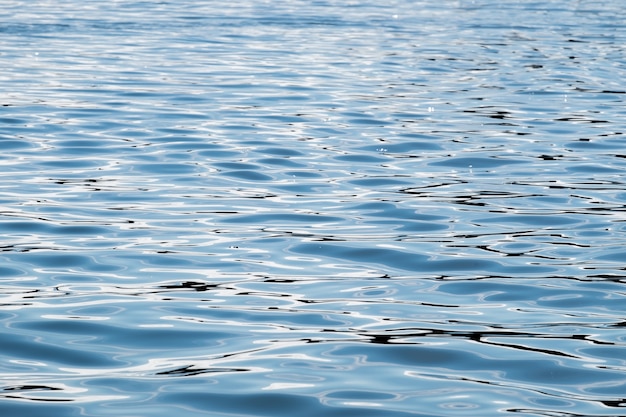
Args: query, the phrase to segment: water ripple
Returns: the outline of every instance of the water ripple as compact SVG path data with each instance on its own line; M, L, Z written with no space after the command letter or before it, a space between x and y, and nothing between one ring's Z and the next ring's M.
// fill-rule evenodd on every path
M4 95L1 102L0 243L0 410L3 415L60 415L313 416L446 416L453 415L615 416L624 408L624 300L624 159L619 121L623 118L624 75L619 2L499 2L491 0L443 3L395 0L387 4L327 1L235 4L98 2L11 1L0 12Z

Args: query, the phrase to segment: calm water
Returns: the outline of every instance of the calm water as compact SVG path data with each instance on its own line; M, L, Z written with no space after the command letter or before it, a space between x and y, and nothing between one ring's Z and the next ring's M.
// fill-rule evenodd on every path
M212 1L67 0L8 1L0 12L0 148L0 415L5 416L232 416L626 416L626 148L624 144L626 58L623 1L370 0Z

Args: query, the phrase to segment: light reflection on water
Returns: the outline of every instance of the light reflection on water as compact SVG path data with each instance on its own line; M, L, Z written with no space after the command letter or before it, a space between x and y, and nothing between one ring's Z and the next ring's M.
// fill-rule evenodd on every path
M7 415L231 415L266 416L349 415L422 416L513 414L527 416L617 415L624 402L624 290L623 286L624 159L619 121L623 115L623 40L618 2L476 2L395 1L388 4L325 2L238 3L188 2L148 4L144 2L12 2L0 12L2 75L0 182L0 320L4 329L0 342L0 411Z

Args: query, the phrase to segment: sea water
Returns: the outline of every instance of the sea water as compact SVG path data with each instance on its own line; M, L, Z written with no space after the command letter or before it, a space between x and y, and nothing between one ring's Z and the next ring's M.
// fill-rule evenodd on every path
M9 0L0 9L0 329L0 416L271 416L626 416L626 248L625 54L624 5L622 1L368 0L265 1Z

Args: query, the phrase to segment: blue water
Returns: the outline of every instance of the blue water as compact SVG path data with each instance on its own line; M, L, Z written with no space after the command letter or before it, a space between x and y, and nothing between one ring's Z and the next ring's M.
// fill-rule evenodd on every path
M89 416L269 416L626 416L626 153L624 143L626 58L623 1L370 0L214 1L62 0L5 1L0 12L0 167L0 416Z

